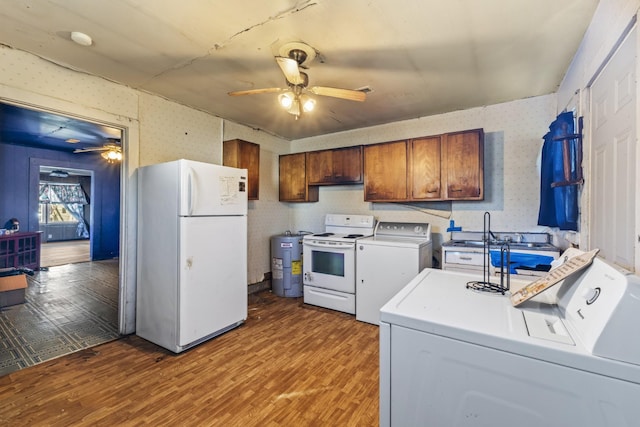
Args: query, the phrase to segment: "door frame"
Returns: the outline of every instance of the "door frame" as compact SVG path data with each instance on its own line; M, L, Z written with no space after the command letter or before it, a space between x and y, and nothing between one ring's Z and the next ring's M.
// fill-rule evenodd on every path
M125 335L135 332L136 293L136 278L137 214L137 180L136 171L139 165L139 120L134 117L129 117L80 104L31 92L16 88L3 87L0 101L21 107L40 110L120 129L122 133L122 146L123 156L120 172L120 218L119 233L120 237L119 260L119 284L118 325L120 334Z

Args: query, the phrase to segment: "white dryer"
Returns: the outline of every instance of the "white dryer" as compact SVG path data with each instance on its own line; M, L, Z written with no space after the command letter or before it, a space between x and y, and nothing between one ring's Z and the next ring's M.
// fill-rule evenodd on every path
M432 249L431 226L427 223L393 222L378 222L374 231L374 236L357 240L356 261L356 320L379 325L381 307L416 276L423 269L432 266Z
M564 282L517 307L512 306L509 296L466 289L467 282L477 279L474 275L427 268L381 309L380 348L380 425L459 427L472 426L567 427L637 426L640 422L640 341L637 328L640 323L640 277L623 273L598 258L590 267L567 278Z

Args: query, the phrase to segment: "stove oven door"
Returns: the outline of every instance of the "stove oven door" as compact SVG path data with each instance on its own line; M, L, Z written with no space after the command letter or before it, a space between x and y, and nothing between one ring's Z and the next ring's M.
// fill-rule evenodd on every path
M303 241L303 283L306 285L348 293L355 294L355 243L342 243L336 244L333 242Z

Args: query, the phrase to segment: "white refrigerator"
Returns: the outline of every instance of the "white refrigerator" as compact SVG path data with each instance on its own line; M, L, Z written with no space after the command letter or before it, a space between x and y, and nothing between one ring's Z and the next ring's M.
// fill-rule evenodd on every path
M241 325L247 317L247 170L185 160L169 162L138 168L138 211L136 335L174 352L178 353Z

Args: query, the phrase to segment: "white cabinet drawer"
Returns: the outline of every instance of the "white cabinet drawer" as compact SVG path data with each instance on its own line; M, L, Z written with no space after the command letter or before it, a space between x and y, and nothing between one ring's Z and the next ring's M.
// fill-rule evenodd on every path
M483 265L483 261L484 253L481 251L445 251L444 262L446 264L478 265L481 266Z

